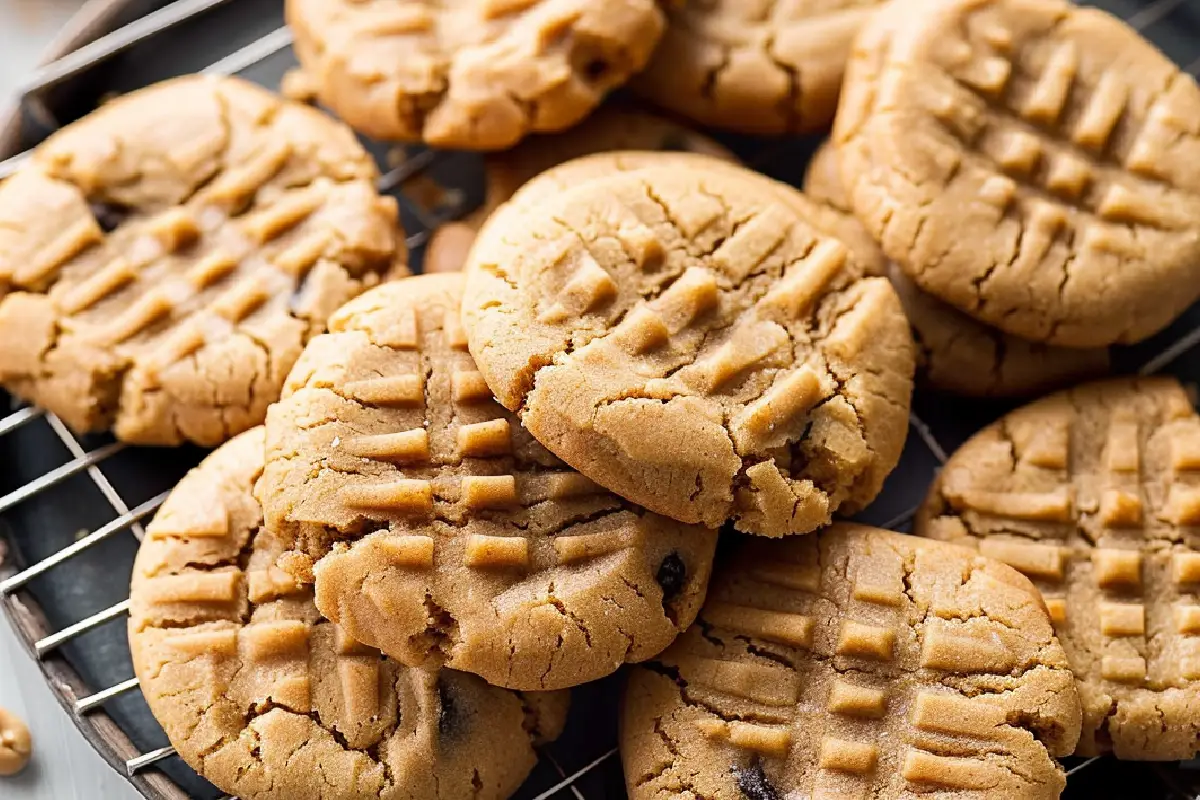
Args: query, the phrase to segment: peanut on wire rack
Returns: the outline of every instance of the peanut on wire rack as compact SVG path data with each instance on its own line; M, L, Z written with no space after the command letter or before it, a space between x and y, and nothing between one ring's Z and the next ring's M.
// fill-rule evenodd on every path
M103 758L147 798L221 798L221 793L199 777L174 753L138 691L125 634L129 576L143 528L177 480L204 456L197 448L163 450L127 446L106 435L75 436L55 415L13 404L0 396L0 605L72 721ZM90 22L95 30L77 36L86 43L39 68L20 88L19 148L0 151L0 180L13 172L32 146L60 126L89 112L107 97L175 75L198 72L241 76L274 89L294 62L280 0L123 0L108 0ZM538 765L517 797L521 800L624 798L624 784L616 748L616 699L620 674L575 690L568 729L558 741L543 748ZM882 494L859 519L889 529L906 530L927 486L950 451L1014 405L990 400L951 404L934 392L919 389L914 397L909 444ZM483 188L479 156L417 147L393 149L367 142L383 166L379 189L397 198L416 267L431 230L480 204ZM1200 763L1152 764L1069 758L1066 798L1140 796L1200 799ZM1100 0L1094 3L1125 19L1192 75L1200 75L1200 0ZM1173 373L1186 382L1200 383L1200 304L1149 341L1113 350L1114 373ZM721 136L749 166L797 185L816 139L766 140Z

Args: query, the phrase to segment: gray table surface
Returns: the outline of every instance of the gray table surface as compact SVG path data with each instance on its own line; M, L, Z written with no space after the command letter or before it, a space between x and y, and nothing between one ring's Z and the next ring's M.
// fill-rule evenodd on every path
M14 778L0 778L0 797L4 800L133 800L140 796L92 750L51 695L34 663L21 647L6 622L0 618L0 706L16 713L29 724L34 742L34 757L26 770ZM81 0L0 0L0 106L6 100L20 80L36 63L41 50L74 10L81 4Z

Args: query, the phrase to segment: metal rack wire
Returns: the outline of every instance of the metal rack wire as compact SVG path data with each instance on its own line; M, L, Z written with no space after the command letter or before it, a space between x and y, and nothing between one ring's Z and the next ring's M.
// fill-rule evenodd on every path
M170 745L140 749L108 710L113 704L139 698L135 676L96 689L83 680L67 650L89 634L127 615L128 595L70 624L52 626L31 589L39 581L71 569L82 557L122 537L130 540L126 558L143 534L142 524L165 500L166 490L129 504L130 491L121 491L107 470L118 457L150 458L145 452L102 437L77 437L55 415L26 406L0 418L0 445L22 435L47 450L60 446L62 456L43 471L0 495L0 529L14 511L75 480L85 477L107 506L106 520L60 548L32 559L19 571L3 562L4 530L0 530L0 603L32 657L37 659L57 698L87 739L148 798L187 798L177 778L188 770L180 761L172 771L165 766L176 755ZM39 69L22 87L23 96L32 97L84 73L112 57L222 5L229 0L176 0ZM943 424L927 424L918 395L911 421L911 438L899 471L908 486L890 485L865 517L868 521L898 530L907 529L922 494L911 491L915 482L923 488L973 423L964 422L965 432L947 432ZM592 749L581 762L570 739L558 749L548 748L521 796L541 800L569 793L578 800L623 795L613 732L599 752ZM1200 70L1200 0L1113 0L1097 3L1119 14L1155 41L1193 74ZM401 189L407 181L436 169L441 162L467 156L416 148L382 176L379 189L397 196L406 219L409 249L419 249L435 227L469 209L461 193L433 211ZM1121 371L1148 374L1178 367L1200 343L1200 309L1192 309L1182 320L1142 347L1130 348L1116 359ZM290 48L291 32L279 27L209 64L204 73L227 75L240 73ZM1171 797L1200 798L1184 779L1160 768L1152 768ZM1068 767L1069 786L1103 760L1094 758L1075 761ZM779 159L779 149L773 146L749 161L768 172ZM0 180L14 171L29 154L21 153L0 162ZM1199 361L1184 371L1184 376L1200 380ZM989 405L983 413L993 418L1001 409ZM1189 29L1174 17L1187 12Z

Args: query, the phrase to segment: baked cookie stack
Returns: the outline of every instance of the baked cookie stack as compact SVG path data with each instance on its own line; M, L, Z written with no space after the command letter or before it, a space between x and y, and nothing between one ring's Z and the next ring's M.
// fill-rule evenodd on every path
M179 484L149 526L134 569L128 637L142 691L182 758L222 790L242 798L506 798L567 723L569 689L626 670L619 749L631 798L1056 798L1066 784L1059 756L1108 753L1131 759L1191 758L1200 745L1200 421L1184 389L1169 378L1084 384L1011 413L966 443L936 480L909 536L840 521L869 506L902 458L915 382L969 396L1030 395L1107 371L1110 346L1140 340L1171 322L1200 291L1200 89L1116 19L1057 0L832 0L822 3L533 0L288 0L304 86L353 127L376 138L485 151L486 201L473 215L433 232L421 276L409 277L395 201L376 192L377 169L348 128L319 111L232 79L185 77L124 96L50 138L0 190L0 383L82 431L107 430L132 443L221 445ZM757 135L833 130L808 166L803 192L741 165L733 152L684 122ZM623 84L677 117L662 118L624 100L595 109Z
M323 330L329 313L367 287L408 271L395 200L376 193L377 169L350 129L314 109L286 101L241 80L192 76L162 83L115 100L50 137L12 177L0 185L0 385L56 414L79 433L111 429L119 439L140 444L218 444L260 422L307 340Z

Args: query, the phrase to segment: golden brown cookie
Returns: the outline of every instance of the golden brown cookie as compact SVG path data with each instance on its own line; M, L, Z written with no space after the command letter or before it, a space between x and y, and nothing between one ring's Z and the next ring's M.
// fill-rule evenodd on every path
M595 180L539 203L512 202L494 215L472 251L463 310L472 353L500 402L519 413L526 428L555 454L600 484L648 508L681 520L716 525L732 518L739 529L771 536L808 532L828 522L833 512L860 508L872 499L899 456L907 430L913 360L911 338L897 297L885 279L860 277L842 243L816 234L766 179L722 165L719 169L660 167Z
M448 3L425 0L286 0L286 13L300 61L316 86L319 98L352 126L375 138L414 141L459 149L492 150L510 148L529 133L561 131L579 122L609 94L645 65L661 35L665 21L657 0L454 0Z
M906 3L890 3L863 28L850 63L833 136L853 209L888 255L925 290L989 324L1026 339L1082 348L1140 341L1170 323L1200 292L1200 87L1126 24L1104 12L1059 0L929 0L917 13Z
M183 759L222 790L244 798L428 798L508 798L538 760L533 746L557 737L564 725L569 698L566 692L523 694L489 686L477 677L458 672L412 670L355 641L316 610L311 587L297 582L277 565L283 546L262 529L263 514L251 491L263 469L264 431L258 427L226 443L181 481L158 512L137 555L132 583L129 637L135 669L149 706Z
M782 798L964 798L995 800L1057 798L1066 781L1054 757L1070 754L1080 733L1080 705L1066 658L1034 587L1014 570L970 551L871 528L841 523L811 536L781 541L749 541L714 577L711 593L695 624L661 657L632 669L623 702L620 745L631 800L700 796L712 800L778 800Z
M819 0L813 2L790 0L695 0L679 4L669 13L667 30L648 67L631 82L636 92L661 106L701 124L750 133L773 134L827 129L836 110L843 73L857 30L884 0Z
M349 129L312 108L284 101L252 84L229 78L187 77L159 84L118 99L49 138L0 190L0 380L6 389L55 413L78 432L113 429L118 438L138 443L214 445L260 422L306 340L324 329L326 318L338 306L389 273L403 273L404 248L394 200L376 194L376 168Z
M288 568L302 580L315 582L317 607L354 637L410 665L443 665L479 674L492 684L528 690L567 687L605 676L626 662L643 660L660 652L691 622L703 599L716 541L716 531L682 524L650 513L606 491L569 468L536 443L513 416L496 404L471 358L459 319L463 276L450 274L421 276L379 287L342 308L330 321L331 333L313 340L293 370L282 399L268 414L267 468L257 490L270 530L286 542Z
M1118 758L1158 760L1189 759L1200 749L1200 477L1200 421L1186 392L1173 377L1098 382L1049 396L1013 412L975 435L950 458L917 517L916 531L923 535L978 547L982 554L1007 562L1031 578L1043 594L1078 681L1084 714L1080 754L1114 753Z
M828 143L817 149L806 173L804 187L806 194L832 211L825 230L847 244L868 273L888 276L897 292L912 327L918 358L917 373L935 388L967 396L984 397L1005 397L1033 395L1107 373L1110 358L1106 348L1075 349L1030 342L986 325L921 290L903 271L883 256L877 244L852 214L838 168L836 150Z

